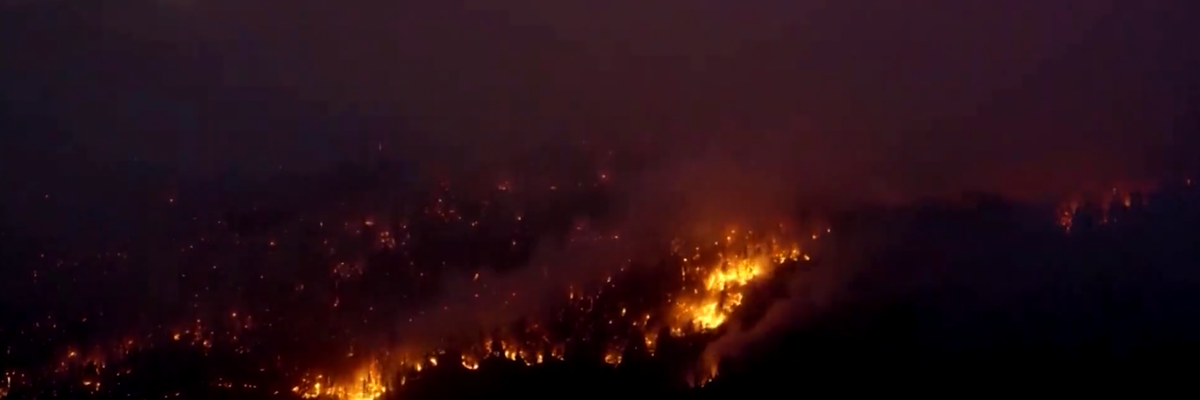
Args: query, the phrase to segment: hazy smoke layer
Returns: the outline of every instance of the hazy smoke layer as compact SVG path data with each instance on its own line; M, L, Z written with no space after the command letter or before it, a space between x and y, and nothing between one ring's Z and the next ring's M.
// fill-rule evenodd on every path
M6 5L3 52L22 55L0 67L6 105L19 115L43 115L68 136L53 147L80 145L91 164L136 159L170 166L185 172L306 170L367 157L380 146L428 168L467 168L529 152L550 143L594 142L620 149L634 148L702 166L724 160L770 178L776 188L797 184L811 192L902 198L974 187L1030 195L1071 188L1082 181L1143 174L1170 145L1190 74L1197 66L1188 1L1070 0L1035 2L925 0L912 2L759 1L734 5L718 1L657 1L375 2L253 2L209 1L131 1L101 6L58 2L22 2ZM722 156L696 159L697 153Z

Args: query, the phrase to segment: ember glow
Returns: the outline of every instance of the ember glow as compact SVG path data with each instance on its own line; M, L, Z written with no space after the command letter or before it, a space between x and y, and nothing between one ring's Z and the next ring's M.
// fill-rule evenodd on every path
M187 229L160 238L171 273L153 284L171 283L169 300L144 298L132 315L118 315L109 307L31 315L19 329L6 332L19 359L36 360L7 371L4 391L66 384L83 397L173 397L178 389L148 394L126 391L164 378L155 373L178 365L183 375L205 383L204 396L284 396L289 398L358 400L399 398L447 375L489 376L494 371L535 371L586 364L617 373L652 365L681 390L699 390L725 374L722 356L706 349L763 319L780 285L807 279L805 272L833 267L821 264L852 226L834 228L825 215L750 223L738 219L741 209L682 215L638 226L609 213L619 168L605 165L578 178L547 182L489 178L476 185L439 180L390 202L349 194L285 217L271 205L253 205L215 214L181 210L189 200L180 195L169 212ZM49 247L37 251L27 278L37 288L97 287L139 279L131 259L147 257L124 247L76 257ZM1097 196L1073 196L1053 210L1039 210L1041 221L1054 235L1073 237L1097 224L1115 228L1144 217L1140 212L1156 202L1151 186L1122 184ZM91 328L104 334L84 335Z
M680 273L686 283L675 302L672 330L678 332L697 330L701 331L717 329L727 321L730 316L741 305L747 286L756 279L768 274L776 267L787 261L798 261L802 254L795 245L782 246L774 239L758 242L751 232L739 236L734 229L723 243L716 241L708 252L702 252L700 246L693 247L687 256L683 256Z
M1075 219L1080 218L1094 219L1096 223L1103 225L1114 223L1120 223L1124 215L1128 214L1131 210L1145 208L1149 202L1147 195L1156 190L1155 185L1143 183L1123 183L1099 194L1091 193L1077 194L1062 202L1058 207L1058 223L1066 232L1070 232ZM1184 179L1184 184L1186 187L1188 180ZM1081 211L1088 215L1080 215Z
M734 230L723 240L703 240L692 246L681 240L676 240L665 268L677 269L673 283L675 289L651 296L618 290L623 285L636 283L637 276L621 274L628 268L619 268L616 274L599 279L592 291L569 288L555 320L539 322L536 316L530 316L514 330L495 327L480 329L496 333L482 335L476 342L450 348L430 349L406 353L429 355L424 357L408 357L396 363L397 368L408 372L400 385L434 368L441 368L446 357L456 357L456 362L444 365L475 371L488 359L506 360L530 367L550 361L565 361L570 355L569 348L572 344L601 332L609 332L602 344L601 361L615 367L620 366L630 346L637 345L647 354L653 356L661 331L668 331L673 338L716 332L736 314L744 298L757 280L768 277L777 269L797 263L804 255L796 243L780 241L780 235L763 235L749 231L740 235ZM715 365L696 365L705 372L700 384L715 377ZM648 298L657 298L659 302L643 302ZM479 281L479 274L474 274L471 281Z
M675 337L705 334L720 330L737 312L747 294L754 289L757 281L770 277L777 268L786 268L806 257L796 242L782 241L782 233L764 234L731 230L722 240L675 241L668 264L677 270L676 288L660 295L661 303L632 309L627 305L637 299L629 297L631 293L612 289L631 283L619 275L606 277L595 292L570 290L567 296L567 305L560 315L583 310L585 318L578 322L588 328L556 339L552 333L543 331L540 324L527 325L525 334L535 332L535 339L522 341L517 339L499 337L485 338L480 344L463 350L461 365L468 370L478 370L481 359L498 358L522 362L526 365L541 364L548 359L563 360L566 348L571 341L584 337L596 328L587 319L599 319L603 325L620 326L603 346L602 361L615 367L621 365L626 349L638 341L647 354L653 355L658 343L658 332L665 330ZM697 365L703 378L692 383L702 384L716 376L716 364ZM621 303L620 309L607 306Z
M350 373L347 379L337 379L331 376L319 374L311 377L306 377L296 386L292 388L292 392L304 399L327 398L346 400L371 400L379 398L386 394L388 389L383 380L383 373L376 362Z
M247 370L216 371L195 376L215 391L351 400L388 398L437 370L486 371L499 363L526 368L558 363L597 363L620 369L633 357L657 357L666 342L694 342L688 349L719 335L760 283L782 269L813 261L801 248L818 249L817 234L787 232L778 226L755 230L730 227L708 235L682 234L674 240L657 239L655 255L639 261L617 257L586 270L574 268L570 258L539 267L545 272L566 271L565 278L542 281L542 275L505 275L495 269L526 267L534 247L565 225L564 243L616 252L633 239L589 208L616 181L612 166L572 183L524 184L510 179L478 191L441 180L403 208L339 202L326 209L306 212L282 223L263 224L277 217L257 206L206 218L201 214L180 216L191 228L171 238L180 303L153 323L134 329L105 325L116 337L104 343L65 340L50 375L35 374L38 382L73 380L89 395L118 394L142 373L152 373L155 354L176 354L181 364L229 360ZM715 375L715 365L700 365L696 354L690 366L676 374L677 382L701 384ZM558 207L576 207L566 215L554 215L517 199L537 195L567 201ZM32 320L30 328L57 332L69 325L55 315ZM123 250L79 260L124 263L130 256ZM54 266L77 262L49 254L36 260ZM97 313L80 316L76 324L97 324L107 319ZM41 271L64 271L39 267L36 282L64 279ZM5 389L26 386L25 377L17 380ZM472 313L508 317L474 319ZM811 232L830 232L828 226L813 226ZM461 286L445 285L460 276ZM180 197L173 207L189 204Z

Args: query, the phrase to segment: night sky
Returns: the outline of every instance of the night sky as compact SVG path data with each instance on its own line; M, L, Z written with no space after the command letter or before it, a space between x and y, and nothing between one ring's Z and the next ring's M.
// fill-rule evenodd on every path
M36 174L30 160L53 161L69 148L78 164L110 164L135 160L186 175L321 170L339 162L360 160L378 144L419 164L447 168L494 161L552 144L589 140L672 155L715 146L735 160L759 162L816 190L862 189L907 195L968 187L1025 193L1072 189L1080 180L1139 175L1160 167L1176 144L1180 121L1196 115L1187 105L1197 70L1195 6L1187 1L1075 0L1044 1L751 1L579 1L445 2L367 1L354 3L139 0L117 2L5 0L2 35L5 136L18 144L3 146L6 175Z

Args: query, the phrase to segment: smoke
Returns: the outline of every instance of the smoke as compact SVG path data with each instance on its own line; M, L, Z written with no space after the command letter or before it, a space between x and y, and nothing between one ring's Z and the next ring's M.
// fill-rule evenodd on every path
M847 193L911 197L975 187L1025 195L1061 190L1082 180L1141 174L1155 165L1148 155L1168 148L1181 100L1176 84L1195 63L1186 2L1158 2L1066 0L1033 4L992 1L966 3L946 0L907 2L760 1L734 6L718 1L520 1L495 4L476 2L246 2L213 0L188 2L132 1L98 9L58 2L26 3L6 13L4 52L21 55L0 70L7 87L5 102L24 112L51 116L94 161L138 159L173 166L185 173L321 169L339 161L356 160L378 146L423 166L472 168L556 143L608 143L616 149L653 147L673 157L715 144L733 160L785 177L775 187L795 184L829 196Z
M640 252L631 246L634 242L607 237L599 240L582 240L559 243L547 240L540 241L528 266L506 273L500 273L487 269L465 274L454 274L443 279L441 296L428 306L423 318L411 321L402 321L398 329L406 341L423 345L434 344L447 337L472 338L483 330L489 332L493 329L505 328L524 318L535 318L546 315L567 299L573 288L578 293L629 264L630 259L624 258Z
M833 2L818 0L730 2L715 0L522 0L506 2L382 1L133 1L101 6L56 2L8 2L0 20L1 53L22 55L0 64L1 105L9 115L43 117L60 135L47 144L39 127L13 130L28 138L0 148L0 169L27 174L0 178L9 196L54 194L83 203L108 193L75 189L79 176L29 166L74 148L73 168L83 170L136 160L184 176L214 176L231 170L266 175L329 170L335 164L390 157L405 160L426 178L480 175L525 156L552 157L546 150L581 144L654 160L648 166L611 178L620 214L603 228L622 237L598 244L542 242L528 267L503 276L461 276L447 281L442 307L463 310L435 323L404 325L399 329L423 337L528 315L547 297L659 247L672 237L730 224L767 227L790 217L798 199L835 203L899 201L966 190L987 190L1028 198L1050 196L1092 183L1144 177L1160 166L1155 158L1169 153L1184 104L1177 84L1198 68L1193 4L1185 1L1069 0L1035 2L930 0ZM712 345L714 355L727 355L798 315L818 310L833 300L848 270L808 272L791 286L789 300L774 305L765 319ZM521 181L540 182L568 162L556 161L522 171ZM477 290L520 293L507 304L479 304L473 296Z
M872 273L863 269L868 265L868 256L878 252L880 246L892 242L883 232L870 232L851 238L825 239L836 243L833 247L825 250L819 266L796 272L787 276L786 289L780 298L771 302L761 317L749 322L734 318L720 337L706 345L700 361L704 367L715 368L722 362L750 354L755 346L767 343L781 335L823 317L844 303L857 300L865 295L852 289L851 283L865 273Z

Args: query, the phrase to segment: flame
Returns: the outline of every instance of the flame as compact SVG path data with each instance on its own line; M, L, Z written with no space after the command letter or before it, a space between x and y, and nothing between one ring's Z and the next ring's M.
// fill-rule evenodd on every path
M684 258L682 276L695 275L702 276L702 286L683 291L675 311L675 324L671 327L673 333L681 334L690 331L708 331L718 328L727 322L731 314L741 305L749 285L757 279L769 273L787 261L811 260L806 254L802 256L797 246L781 247L774 239L757 244L748 233L745 248L735 248L731 245L717 250L716 261L709 266L693 266L688 260L707 259L703 255L699 254Z
M464 353L461 357L462 361L461 362L463 367L470 370L475 370L479 368L479 362L474 357Z
M358 369L355 373L349 375L349 379L336 380L324 375L317 375L313 377L306 377L299 385L292 388L292 392L304 399L325 398L341 400L373 400L382 398L389 390L387 386L382 380L383 374L378 363L372 363Z
M620 364L622 360L622 354L615 349L610 349L606 353L604 359L605 362L613 366L616 366Z

